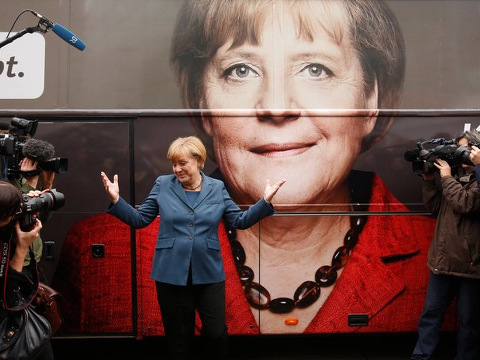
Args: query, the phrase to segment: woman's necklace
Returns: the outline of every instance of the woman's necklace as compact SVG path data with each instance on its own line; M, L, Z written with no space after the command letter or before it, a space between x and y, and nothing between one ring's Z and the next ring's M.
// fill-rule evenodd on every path
M182 187L186 190L192 191L197 189L201 186L202 182L202 178L201 178L199 183L196 187L192 188L188 188L182 185Z
M236 230L227 228L227 232L236 266L247 300L252 307L259 310L263 310L267 309L273 313L289 313L295 308L307 308L319 299L321 291L321 287L327 287L333 285L337 279L337 272L346 265L361 232L367 220L367 216L350 216L350 222L351 226L345 235L343 245L338 248L334 253L332 258L331 265L325 265L318 268L315 274L315 281L308 280L302 283L296 290L292 298L280 297L272 300L269 291L259 283L253 281L255 275L253 270L249 267L245 265L246 255L243 247L237 239ZM352 196L353 210L366 210L366 206L353 200L355 192L352 188L351 192Z

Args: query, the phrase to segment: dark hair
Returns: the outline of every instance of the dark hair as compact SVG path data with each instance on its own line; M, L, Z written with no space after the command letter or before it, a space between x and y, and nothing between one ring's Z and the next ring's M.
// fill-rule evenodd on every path
M461 133L455 138L455 141L458 145L458 143L461 139L465 138L470 142L480 143L480 133L476 131L465 131Z
M18 212L23 201L22 194L20 190L16 188L13 184L4 181L0 181L0 220L5 220L13 216Z

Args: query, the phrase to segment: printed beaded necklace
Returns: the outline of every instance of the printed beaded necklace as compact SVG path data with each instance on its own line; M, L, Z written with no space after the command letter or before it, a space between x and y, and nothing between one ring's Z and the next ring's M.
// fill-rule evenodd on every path
M259 283L253 281L255 275L253 270L249 267L245 265L246 255L243 247L237 239L236 230L227 228L227 232L229 239L235 264L244 290L244 293L251 307L259 310L263 310L267 309L273 313L283 314L291 312L295 308L307 308L319 299L321 291L321 287L327 287L333 285L337 279L337 272L346 265L361 232L367 220L367 216L350 216L350 221L351 227L345 235L343 245L338 248L334 253L332 258L331 265L325 265L318 268L315 274L315 281L308 280L302 283L295 291L293 298L281 297L272 300L269 291ZM361 196L351 187L352 206L354 211L365 210L367 206L356 201Z

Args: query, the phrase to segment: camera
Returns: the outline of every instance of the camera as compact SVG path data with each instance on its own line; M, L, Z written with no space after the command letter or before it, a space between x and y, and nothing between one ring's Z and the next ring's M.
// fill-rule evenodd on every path
M435 160L438 158L447 161L450 166L454 169L463 164L473 165L470 159L470 151L468 147L456 145L455 139L436 138L417 143L417 148L404 153L405 160L412 162L412 169L414 174L419 175L432 173L438 170L434 164ZM480 146L480 143L470 141L468 146Z
M29 196L26 194L23 195L23 202L20 214L15 218L19 220L22 231L28 231L32 229L35 222L36 217L36 213L44 211L54 211L64 206L65 202L65 198L63 193L59 192L54 189L46 191L38 196Z
M46 142L32 138L36 131L38 126L38 120L30 120L13 117L8 130L8 134L0 134L0 152L4 157L2 168L2 175L6 174L7 179L1 180L11 180L19 178L21 174L20 165L20 161L25 157L33 159L38 161L38 171L53 171L57 173L66 173L68 169L68 158L53 157L54 153L53 146Z
M0 134L0 153L7 156L11 156L15 154L16 140L12 135L8 134Z
M52 171L56 173L66 173L68 169L68 159L66 158L56 157L49 160L43 162L39 162L39 168L40 168L45 171Z
M13 117L9 128L9 133L15 136L20 137L24 137L29 136L33 137L37 129L38 125L38 120L29 120L16 117Z

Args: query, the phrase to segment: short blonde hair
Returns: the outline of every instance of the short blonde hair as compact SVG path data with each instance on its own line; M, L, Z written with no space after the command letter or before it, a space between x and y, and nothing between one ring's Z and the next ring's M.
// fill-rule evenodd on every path
M203 143L198 137L194 136L190 136L186 137L180 137L173 141L169 147L167 154L167 158L172 162L187 154L197 159L200 170L204 167L207 155L206 149Z

